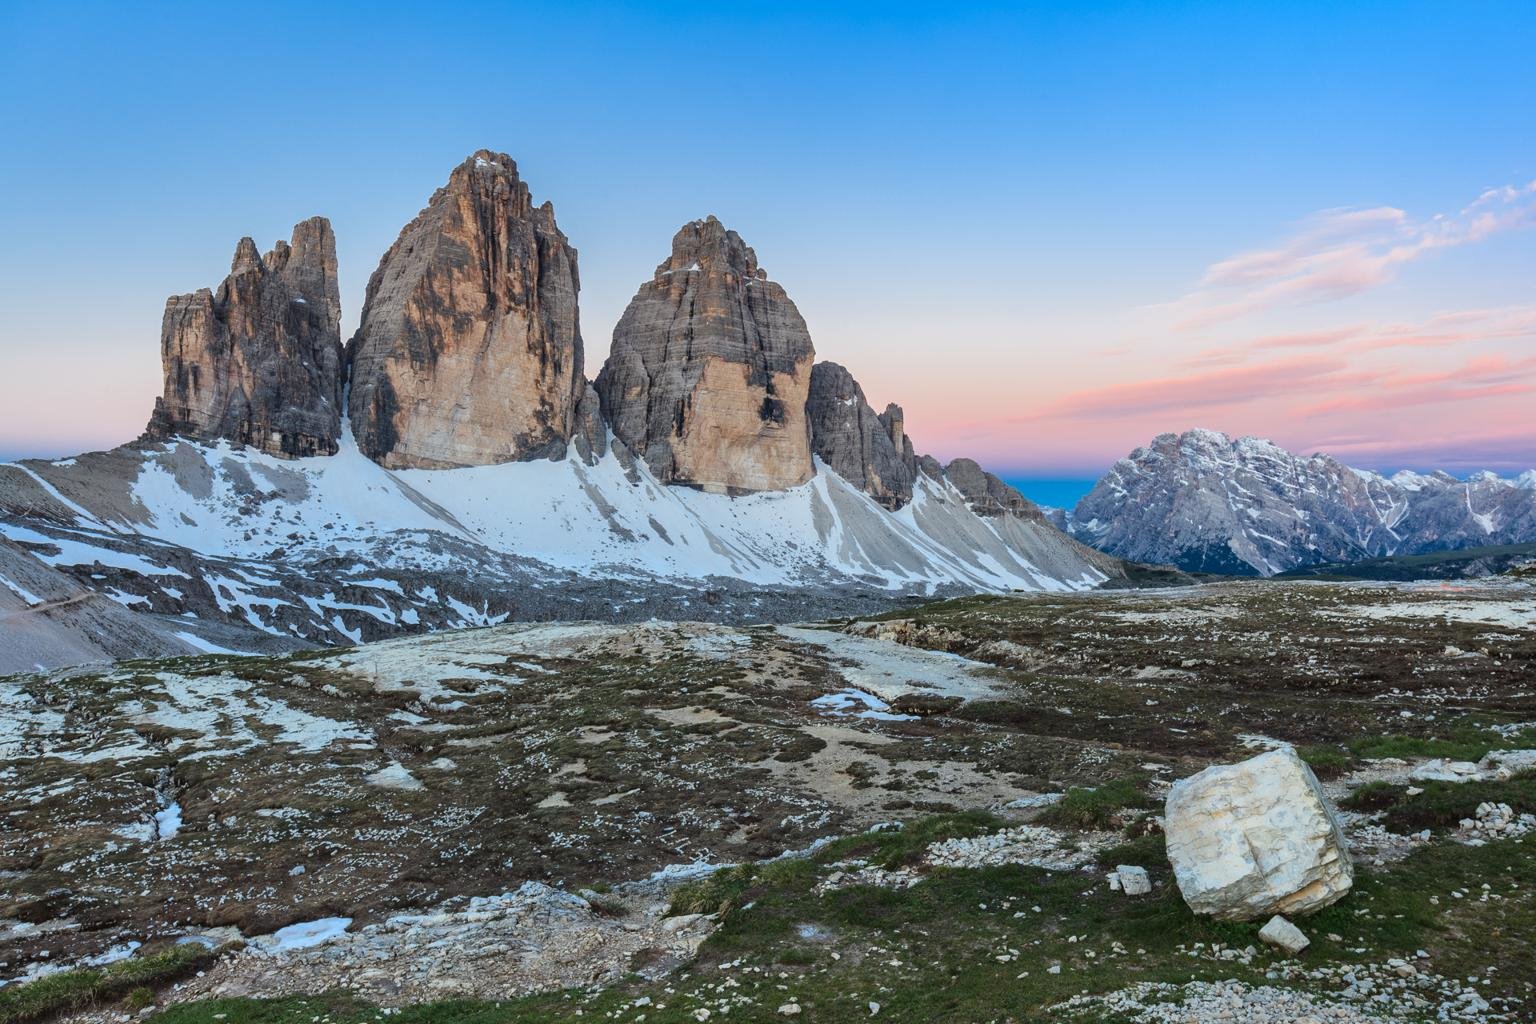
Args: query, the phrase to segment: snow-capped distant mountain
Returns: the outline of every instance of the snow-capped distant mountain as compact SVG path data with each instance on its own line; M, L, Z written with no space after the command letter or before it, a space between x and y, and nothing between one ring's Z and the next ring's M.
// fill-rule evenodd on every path
M1266 440L1197 429L1181 434L1166 433L1117 462L1068 516L1058 519L1073 536L1109 553L1132 560L1174 565L1185 570L1268 575L1309 564L1536 540L1536 470L1509 480L1485 471L1463 481L1444 473L1400 472L1391 476L1349 468L1328 455L1297 456Z

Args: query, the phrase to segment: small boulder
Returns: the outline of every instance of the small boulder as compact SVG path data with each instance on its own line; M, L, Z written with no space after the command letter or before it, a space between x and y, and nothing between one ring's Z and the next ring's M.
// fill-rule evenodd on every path
M1464 761L1453 761L1442 759L1434 759L1418 766L1410 772L1409 777L1411 781L1441 781L1457 783L1482 780L1483 774L1476 763Z
M1282 916L1276 915L1269 920L1259 932L1259 939L1293 954L1299 953L1310 945L1310 939L1287 919Z
M1536 769L1536 750L1528 749L1498 750L1488 752L1477 764L1480 775L1484 778L1496 781L1503 781L1517 774Z
M1250 920L1277 913L1302 913L1331 905L1352 887L1353 865L1334 811L1309 767L1290 747L1270 751L1234 765L1214 766L1174 784L1167 798L1165 821L1167 853L1183 898L1194 911L1227 920Z
M1143 867L1126 865L1118 865L1115 874L1118 879L1120 888L1127 896L1136 896L1145 895L1151 892L1152 886L1147 872Z

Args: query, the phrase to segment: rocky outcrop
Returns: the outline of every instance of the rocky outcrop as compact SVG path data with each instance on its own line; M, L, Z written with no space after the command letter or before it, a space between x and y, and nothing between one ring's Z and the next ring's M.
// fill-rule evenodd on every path
M508 155L481 150L461 164L387 252L369 282L359 330L347 346L351 375L349 414L359 446L371 458L390 468L448 468L560 456L572 437L585 384L577 305L577 254L559 230L549 202L537 207Z
M905 435L902 408L891 403L883 414L875 414L858 383L846 369L837 363L821 362L812 367L806 414L810 423L812 451L833 471L844 477L889 509L896 510L910 501L918 463L910 440Z
M768 280L751 248L713 217L685 225L674 237L672 253L638 291L615 329L611 354L595 383L604 414L614 433L660 480L726 494L789 488L808 481L813 473L806 409L814 351L805 322L781 286Z
M1462 481L1444 473L1399 472L1391 476L1351 468L1324 453L1299 457L1266 440L1197 429L1180 434L1164 434L1115 464L1063 523L1075 537L1122 558L1173 565L1186 570L1265 576L1310 565L1536 541L1536 472L1509 479L1482 472Z
M334 234L326 218L316 217L297 224L290 243L279 242L262 256L249 236L239 241L230 274L215 292L205 289L168 299L164 315L161 344L164 384L145 434L153 440L181 436L202 440L225 439L285 458L335 453L340 435L341 393L340 307Z
M959 457L944 467L944 475L966 498L975 514L986 516L1012 514L1035 519L1043 519L1043 515L1035 505L1014 488L993 474L982 469L974 460Z
M1233 765L1217 765L1176 783L1168 794L1165 812L1166 847L1180 891L1193 911L1229 920L1251 920L1274 914L1302 914L1334 903L1352 888L1353 868L1346 843L1330 803L1307 764L1288 746Z

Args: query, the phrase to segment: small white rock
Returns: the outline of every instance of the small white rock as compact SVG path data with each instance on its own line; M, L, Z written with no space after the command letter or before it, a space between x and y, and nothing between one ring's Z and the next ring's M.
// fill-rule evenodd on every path
M1147 872L1143 867L1126 865L1118 865L1115 872L1119 882L1120 889L1128 896L1135 896L1146 895L1152 891L1152 886Z
M1260 940L1283 949L1290 953L1299 953L1310 945L1309 938L1283 916L1274 915L1259 932Z

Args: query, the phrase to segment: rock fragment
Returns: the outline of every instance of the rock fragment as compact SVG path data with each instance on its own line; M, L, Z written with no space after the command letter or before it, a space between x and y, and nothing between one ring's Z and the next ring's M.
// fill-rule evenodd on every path
M1152 885L1146 869L1138 866L1118 865L1115 871L1115 875L1118 880L1120 889L1128 896L1135 896L1146 895L1152 891Z
M1283 916L1274 915L1259 932L1259 938L1266 943L1276 946L1292 954L1299 953L1310 945L1310 939L1293 924Z

